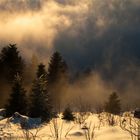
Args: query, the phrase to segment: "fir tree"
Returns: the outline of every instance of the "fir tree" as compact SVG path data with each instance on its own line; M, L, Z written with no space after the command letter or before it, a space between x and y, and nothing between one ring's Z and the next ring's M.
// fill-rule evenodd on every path
M66 87L68 80L69 76L68 78L68 68L66 63L61 56L60 53L56 52L54 52L50 59L50 60L47 73L47 77L48 89L49 93L51 93L51 98L55 107L56 111L59 109L60 111L61 106L61 102L62 98L61 97L63 96L64 90Z
M114 115L120 114L121 108L120 101L118 96L116 92L113 92L109 97L108 101L105 105L105 111L109 113L116 114Z
M46 78L47 73L45 69L45 65L41 63L38 65L37 78L43 77L44 78ZM44 80L45 80L46 79L44 79Z
M14 79L16 74L20 75L21 77L23 73L24 64L23 60L19 54L19 51L17 49L16 44L10 44L9 46L5 47L1 50L0 59L0 64L1 68L0 71L1 77L2 77L7 80L7 81L11 83L11 81L12 83Z
M6 108L7 116L11 116L14 112L18 112L25 115L27 112L27 103L26 92L22 85L22 80L20 76L18 75L17 74L12 88L12 93L11 91L10 97L8 101L8 105L7 103Z
M57 83L58 79L59 81L62 75L64 76L62 77L67 76L68 72L67 70L68 70L66 62L62 59L61 55L57 52L55 52L50 59L48 70L47 75L47 79L49 83L47 84L52 85L56 83Z
M64 111L63 114L63 118L62 119L69 121L74 121L74 117L75 118L70 108L71 107L67 107Z
M32 92L30 96L30 104L29 115L32 117L39 117L43 120L41 121L49 121L51 119L52 115L52 108L51 103L48 92L47 91L46 78L43 77L46 75L45 66L42 64L41 63L38 67L37 74L36 78L33 83Z
M8 100L8 97L11 91L11 86L13 86L13 83L15 79L15 77L17 74L23 78L25 77L23 77L24 67L25 67L24 62L16 46L16 44L10 44L7 46L2 48L0 54L0 84L1 82L0 91L1 91L0 95L1 99L0 106L4 106L6 101Z

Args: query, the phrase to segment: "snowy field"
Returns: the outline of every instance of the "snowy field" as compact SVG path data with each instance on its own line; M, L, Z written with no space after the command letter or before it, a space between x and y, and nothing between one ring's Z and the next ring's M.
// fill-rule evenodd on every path
M73 122L68 122L64 120L61 119L61 115L59 115L59 118L54 118L56 119L51 120L51 122L47 124L44 124L35 129L29 130L22 130L20 124L15 124L11 123L8 119L4 119L0 121L0 132L1 140L24 140L22 139L29 140L132 140L132 135L127 131L125 129L130 128L128 124L127 123L127 127L122 126L122 128L120 126L120 122L121 124L123 120L125 124L129 119L129 123L131 123L130 117L123 117L115 116L114 119L113 126L109 125L109 118L104 114L99 115L90 113L82 115L78 113L76 113L76 120Z

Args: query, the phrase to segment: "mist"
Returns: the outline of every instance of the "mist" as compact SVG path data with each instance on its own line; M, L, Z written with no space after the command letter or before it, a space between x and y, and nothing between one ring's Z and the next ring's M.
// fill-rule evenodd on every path
M114 56L118 57L118 59L124 55L123 57L136 57L140 58L139 53L139 32L140 34L139 24L140 2L137 0L103 0L105 1L97 0L82 0L78 1L68 0L45 0L47 1L39 0L16 0L14 1L4 0L0 2L0 12L1 10L0 19L1 17L0 26L1 26L0 33L0 41L3 46L8 43L12 42L17 43L22 50L24 55L29 59L33 52L40 56L42 59L46 59L46 55L48 55L54 50L59 50L68 62L76 69L83 69L88 66L90 67L94 67L99 64L104 63L109 63L108 61Z
M69 85L66 92L65 98L72 100L72 94L78 96L85 94L88 101L91 97L92 102L103 102L111 92L115 91L119 92L123 99L127 99L126 104L138 102L140 89L139 87L140 81L139 65L140 59L140 25L139 27L140 19L140 0L65 0L17 0L13 1L7 0L0 0L0 46L1 48L9 43L16 43L24 58L28 61L34 54L38 55L40 60L47 64L49 57L53 51L59 51L67 62L71 71L78 72L85 71L86 69L90 69L94 72L84 79L84 83L80 83L78 81L72 85Z

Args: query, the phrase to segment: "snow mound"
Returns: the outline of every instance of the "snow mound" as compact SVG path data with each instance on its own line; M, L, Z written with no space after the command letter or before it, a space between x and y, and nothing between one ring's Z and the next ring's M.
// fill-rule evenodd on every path
M27 116L22 115L17 112L15 112L12 117L9 118L9 121L15 124L19 123L23 129L30 129L38 127L41 123L41 118L31 118Z

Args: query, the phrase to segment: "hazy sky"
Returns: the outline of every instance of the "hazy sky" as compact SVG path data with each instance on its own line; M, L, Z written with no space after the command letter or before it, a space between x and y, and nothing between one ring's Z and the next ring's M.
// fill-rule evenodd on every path
M61 52L64 57L68 62L70 64L77 68L91 67L97 65L94 63L101 63L104 59L107 61L113 57L115 52L116 57L120 57L120 55L131 55L138 55L139 59L140 37L140 0L0 0L0 37L1 47L6 44L11 43L16 43L23 50L23 54L28 58L35 53L39 55L42 59L46 59L52 50L57 50ZM120 48L121 52L119 54Z

